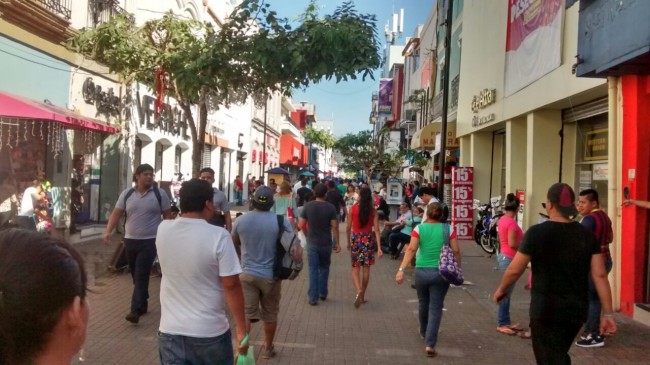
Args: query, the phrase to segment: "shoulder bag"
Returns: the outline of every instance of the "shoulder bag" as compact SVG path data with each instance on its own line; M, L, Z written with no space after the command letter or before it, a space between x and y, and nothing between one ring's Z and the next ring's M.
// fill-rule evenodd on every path
M448 223L443 223L443 237L444 241L440 256L439 267L439 272L442 277L451 284L456 285L462 285L464 281L464 278L462 270L456 259L455 254L450 245L450 227Z

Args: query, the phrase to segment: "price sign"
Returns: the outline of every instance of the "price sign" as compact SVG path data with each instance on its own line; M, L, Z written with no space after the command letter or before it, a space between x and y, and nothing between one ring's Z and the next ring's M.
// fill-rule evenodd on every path
M469 167L455 167L452 171L452 186L451 190L452 200L452 219L458 239L465 240L473 239L473 213L472 209L473 199L473 169Z

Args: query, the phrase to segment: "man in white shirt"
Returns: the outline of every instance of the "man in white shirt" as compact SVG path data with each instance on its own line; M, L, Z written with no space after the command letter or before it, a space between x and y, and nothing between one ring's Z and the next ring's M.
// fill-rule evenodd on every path
M242 271L231 237L226 229L206 223L214 215L213 190L207 181L193 179L184 183L180 191L180 208L183 215L175 220L167 220L159 224L156 241L157 251L163 274L160 291L161 317L158 338L160 360L162 365L183 363L198 364L233 364L232 336L225 309L227 303L236 326L237 351L244 356L248 350L248 345L241 346L242 340L247 336L243 294L239 276Z
M34 211L38 201L41 190L39 181L35 179L29 187L24 191L21 202L20 209L16 217L16 223L21 228L36 231L36 225L34 219Z

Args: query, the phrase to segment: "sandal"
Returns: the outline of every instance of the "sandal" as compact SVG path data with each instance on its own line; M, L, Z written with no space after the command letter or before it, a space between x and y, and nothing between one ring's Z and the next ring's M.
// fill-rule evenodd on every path
M523 339L531 339L531 332L529 331L522 331L518 333L518 336Z
M504 327L497 327L496 330L501 333L504 334L509 335L511 336L516 335L517 332L507 326L502 326Z
M359 308L362 302L361 299L361 293L357 293L355 298L354 305L355 308Z
M510 325L504 327L506 327L514 331L515 331L519 332L524 330L523 327L519 326L521 325L517 323L513 324Z

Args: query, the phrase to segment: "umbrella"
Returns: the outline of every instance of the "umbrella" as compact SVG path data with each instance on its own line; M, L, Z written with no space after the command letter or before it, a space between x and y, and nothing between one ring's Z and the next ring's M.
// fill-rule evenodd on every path
M312 177L316 176L314 174L308 171L303 171L305 172L300 173L300 176Z
M266 172L266 173L273 174L282 174L289 175L289 173L288 171L284 169L279 167L276 167L271 169L267 171Z

